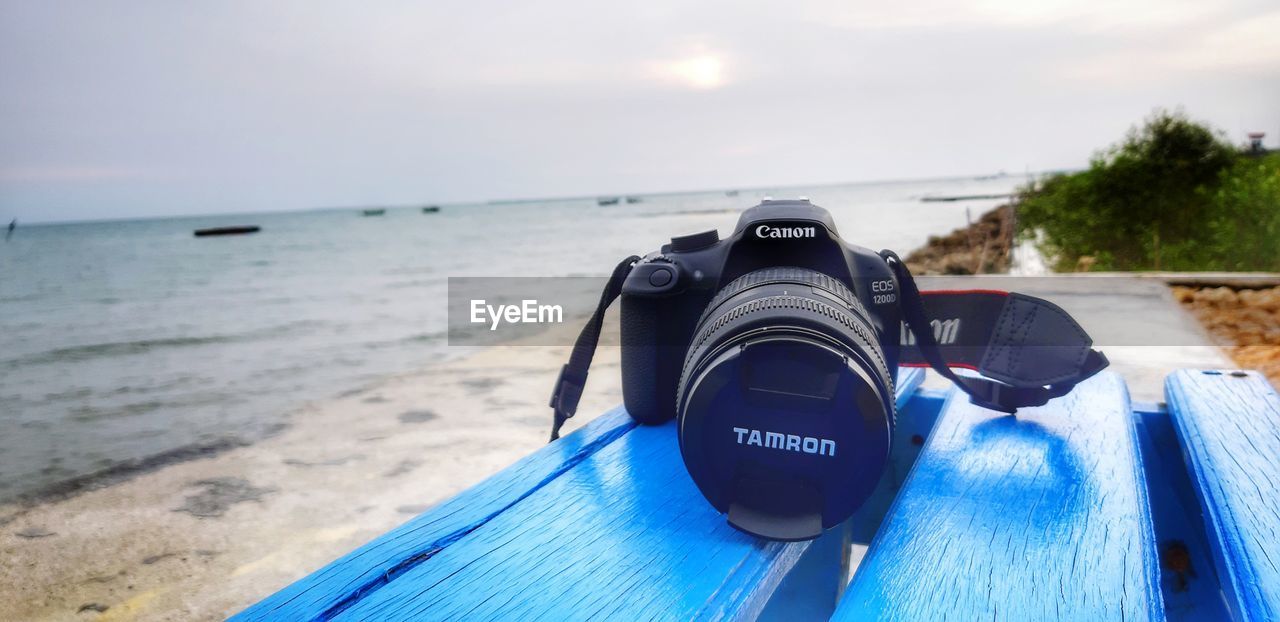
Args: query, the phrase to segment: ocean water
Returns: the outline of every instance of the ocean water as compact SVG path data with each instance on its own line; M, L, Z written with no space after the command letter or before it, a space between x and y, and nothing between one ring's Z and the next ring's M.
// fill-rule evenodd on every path
M748 190L731 197L722 191L641 196L642 202L600 208L592 198L444 206L440 213L424 214L417 208L388 209L382 217L362 217L359 209L21 226L0 252L0 501L41 492L72 479L168 455L253 440L280 428L302 403L334 397L380 378L463 353L446 341L446 279L450 276L558 276L606 274L621 257L653 251L670 236L716 228L728 235L739 212L765 196L807 196L833 213L843 238L864 246L909 251L933 235L965 225L967 209L974 218L1000 201L920 202L927 195L1005 193L1026 180L1020 175L989 179L958 179ZM263 231L249 236L193 238L194 228L256 223Z

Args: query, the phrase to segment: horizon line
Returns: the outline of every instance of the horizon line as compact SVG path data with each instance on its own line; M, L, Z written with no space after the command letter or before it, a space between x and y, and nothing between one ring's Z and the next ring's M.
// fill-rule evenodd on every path
M827 188L831 187L969 179L993 175L1010 177L1067 173L1084 169L1078 168L1062 168L1037 171L1024 171L1020 173L1011 173L1001 170L995 173L969 174L848 181L807 183L794 183L677 190L668 190L641 192L600 193L537 197L503 198L441 202L426 201L402 204L359 204L303 207L246 211L208 212L161 215L148 215L79 219L26 221L15 219L21 227L36 226L88 224L175 219L192 219L244 215L270 215L320 211L372 209L405 209L433 205L444 207L456 207L498 205L544 202L593 201L601 197L625 197L630 196L653 197L733 191L781 190L795 188Z

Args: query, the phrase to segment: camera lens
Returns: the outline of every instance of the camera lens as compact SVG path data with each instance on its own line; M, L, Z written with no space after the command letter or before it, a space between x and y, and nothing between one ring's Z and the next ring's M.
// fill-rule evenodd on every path
M804 540L849 518L874 490L887 461L894 415L892 378L866 309L841 281L819 272L794 267L776 267L754 271L727 284L708 305L697 326L685 360L677 394L681 454L700 492L740 530L778 540Z

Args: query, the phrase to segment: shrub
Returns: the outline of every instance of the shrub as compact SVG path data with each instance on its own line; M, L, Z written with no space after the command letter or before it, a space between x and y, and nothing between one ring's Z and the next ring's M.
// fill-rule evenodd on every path
M1058 270L1071 270L1082 264L1101 270L1278 270L1276 249L1280 244L1280 157L1248 158L1208 127L1192 122L1180 113L1157 112L1119 144L1095 156L1085 171L1056 176L1020 191L1017 220L1021 237L1038 239L1042 250Z
M1206 243L1186 251L1205 265L1205 269L1224 270L1253 270L1280 271L1280 154L1274 154L1261 158L1242 158L1231 167L1223 172L1216 186L1203 191L1209 205L1210 218Z

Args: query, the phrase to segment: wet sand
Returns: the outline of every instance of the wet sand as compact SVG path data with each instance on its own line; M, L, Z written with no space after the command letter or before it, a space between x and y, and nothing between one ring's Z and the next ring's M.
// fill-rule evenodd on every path
M387 379L335 399L306 404L288 418L288 428L260 442L142 473L109 486L30 506L0 504L0 620L221 619L240 610L514 462L546 443L552 415L545 402L559 367L568 358L568 347L506 346L483 349L467 357ZM601 347L577 416L566 425L567 432L622 401L618 347Z

